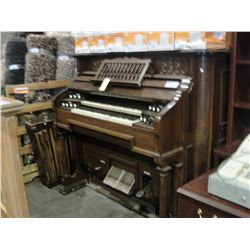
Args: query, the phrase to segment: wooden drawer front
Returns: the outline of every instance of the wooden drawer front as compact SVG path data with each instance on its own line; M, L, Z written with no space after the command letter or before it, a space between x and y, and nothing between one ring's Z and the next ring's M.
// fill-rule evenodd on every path
M178 206L178 217L183 218L229 218L236 217L232 215L215 208L205 204L189 198L182 195L179 195Z

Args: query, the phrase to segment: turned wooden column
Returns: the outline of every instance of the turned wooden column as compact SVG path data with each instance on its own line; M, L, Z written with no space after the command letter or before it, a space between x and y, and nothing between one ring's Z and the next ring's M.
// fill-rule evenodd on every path
M8 217L12 218L23 217L29 217L29 215L27 203L26 196L21 169L21 165L20 158L18 152L18 147L16 137L17 135L16 120L15 114L22 109L23 102L18 101L8 98L2 97L0 98L1 106L1 174L1 186L0 184L1 192L1 212L0 217Z
M171 190L169 190L169 183L170 173L172 169L170 166L166 166L168 167L161 169L162 168L158 168L159 172L160 184L160 189L159 187L160 192L159 197L159 216L163 218L163 217L167 217L168 211L170 206L169 205L170 199L169 195L170 197Z

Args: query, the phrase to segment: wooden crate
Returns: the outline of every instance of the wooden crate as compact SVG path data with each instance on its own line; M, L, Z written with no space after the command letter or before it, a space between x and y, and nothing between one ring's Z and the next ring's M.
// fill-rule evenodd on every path
M39 176L38 168L37 163L32 164L24 166L22 155L32 154L33 150L31 145L23 146L21 144L21 136L27 134L25 126L18 126L18 115L22 115L31 112L47 110L52 108L52 101L47 101L45 102L41 102L29 104L25 104L16 117L17 137L17 142L19 146L19 155L21 159L21 165L24 182L25 183L31 182L35 177ZM66 80L61 80L59 81L55 81L41 82L24 84L14 85L6 85L5 90L6 96L11 98L15 98L14 94L15 94L17 89L26 88L30 91L50 90L67 87L70 81Z

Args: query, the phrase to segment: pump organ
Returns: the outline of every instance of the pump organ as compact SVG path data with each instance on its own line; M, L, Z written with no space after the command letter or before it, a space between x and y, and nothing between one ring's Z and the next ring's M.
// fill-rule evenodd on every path
M177 214L176 191L179 186L189 179L209 168L208 158L212 147L211 132L208 127L220 126L219 122L215 124L204 124L213 121L210 112L214 110L213 88L214 80L207 75L213 71L215 77L227 63L226 57L222 56L217 60L212 59L205 54L200 56L205 61L192 55L187 57L169 56L165 62L154 58L114 58L97 61L89 60L89 64L83 71L82 67L86 62L78 62L81 71L70 85L54 99L54 107L56 111L56 126L73 134L75 139L75 151L72 157L76 163L78 171L83 172L88 180L99 183L119 197L123 203L135 202L144 207L153 207L155 213L163 217ZM197 71L201 65L206 71L203 76L197 76ZM202 121L197 121L199 114L210 115ZM187 64L190 57L194 60L192 64L196 69ZM220 86L225 84L225 77L219 81ZM203 101L196 96L202 93L205 99ZM210 144L204 151L204 143ZM197 107L193 104L200 105L204 102L203 107ZM156 67L162 72L154 72ZM209 84L212 86L199 86L203 84ZM204 161L207 165L204 169ZM198 152L202 148L203 152ZM221 99L221 95L217 99Z

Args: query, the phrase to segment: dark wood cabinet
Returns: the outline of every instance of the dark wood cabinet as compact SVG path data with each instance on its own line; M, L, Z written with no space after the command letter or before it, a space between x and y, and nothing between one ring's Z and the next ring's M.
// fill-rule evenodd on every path
M231 64L230 89L229 95L228 118L227 141L227 144L232 144L236 140L242 140L250 131L250 32L239 32L234 34L233 47L232 51Z
M178 217L183 218L223 218L244 217L242 218L250 217L250 209L245 208L231 202L227 201L223 199L210 194L207 191L208 184L208 180L209 172L203 175L184 185L177 190L178 194Z
M227 130L227 136L226 145L215 150L214 153L214 167L218 166L219 162L230 155L235 151L237 147L243 139L250 131L250 32L238 32L233 34L233 43L231 57L230 76L230 80L228 96L228 107Z

